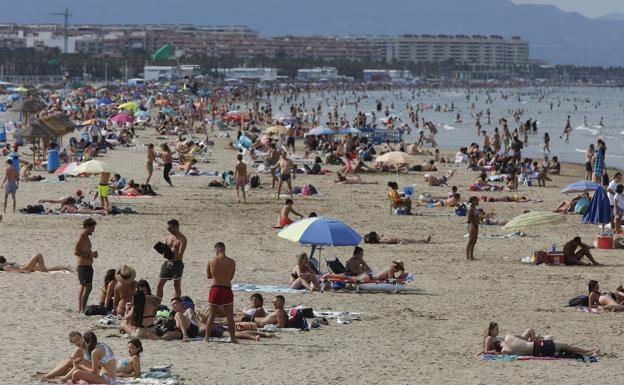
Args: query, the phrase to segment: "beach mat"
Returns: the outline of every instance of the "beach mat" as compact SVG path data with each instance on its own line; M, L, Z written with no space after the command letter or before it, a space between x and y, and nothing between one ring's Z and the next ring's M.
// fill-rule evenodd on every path
M569 358L549 357L524 356L510 355L501 355L481 354L481 359L485 361L555 361L570 360ZM583 356L574 360L576 361L588 363L598 363L598 357L592 356Z
M268 285L243 284L234 284L232 287L232 291L247 292L261 292L284 293L299 294L308 292L308 290L300 290L292 289L287 287Z

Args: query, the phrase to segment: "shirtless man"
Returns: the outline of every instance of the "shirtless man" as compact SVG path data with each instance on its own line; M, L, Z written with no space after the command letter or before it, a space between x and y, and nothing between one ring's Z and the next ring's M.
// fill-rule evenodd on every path
M220 242L214 245L215 255L209 262L207 268L207 278L212 280L212 285L210 289L208 297L209 309L209 315L206 324L206 332L205 341L208 342L213 330L215 316L218 309L222 307L225 311L228 324L228 328L229 334L233 343L237 343L235 332L236 331L234 318L233 303L233 293L231 289L231 282L234 277L236 268L236 264L234 260L226 256L224 243Z
M153 164L155 160L155 158L154 145L150 143L147 148L147 163L146 161L147 178L145 184L148 185L151 179L153 172Z
M181 282L184 266L183 260L184 254L187 244L187 239L179 230L179 223L176 219L172 219L167 222L167 229L170 233L167 237L165 242L174 254L174 258L170 260L166 260L162 265L157 285L156 296L162 299L164 286L168 280L173 280L175 293L175 297L181 297Z
M500 354L505 355L531 356L540 357L553 357L558 353L564 352L569 353L574 353L582 355L587 355L596 356L601 351L595 347L592 349L585 349L562 343L557 343L552 340L538 340L534 342L525 340L512 335L507 335L501 345L502 349Z
M278 327L283 328L287 326L288 320L288 316L284 308L285 304L285 297L281 295L277 295L274 299L273 303L274 307L274 311L268 315L264 317L255 317L254 321L259 325L262 326L273 324Z
M580 237L575 237L570 241L565 244L563 248L564 257L564 261L565 265L589 266L589 265L579 261L584 257L587 257L593 265L597 266L600 265L593 257L590 252L590 246L583 243ZM578 252L576 248L580 248Z
M243 202L246 203L246 199L245 186L247 183L247 165L243 162L243 158L242 154L237 154L237 162L235 168L235 172L234 176L236 191L239 204L241 202L240 197L239 188L242 192L243 198Z
M76 243L74 253L77 258L77 272L80 285L78 297L78 312L82 313L85 311L89 296L92 289L93 271L93 260L98 257L98 252L92 250L92 245L89 237L93 234L97 223L91 218L86 218L83 223L83 229L84 229Z
M132 299L137 287L137 282L135 281L136 275L135 269L129 266L125 265L117 269L115 276L117 283L114 289L114 296L112 313L118 315L123 316L126 312L126 304L132 303Z
M102 208L107 211L110 207L110 205L108 197L110 192L109 181L110 177L110 173L105 172L100 175L100 179L97 190L100 198Z
M269 170L271 174L272 178L272 189L275 189L276 183L278 180L276 174L276 170L280 155L280 152L276 149L276 145L274 143L270 143L268 152L266 158L266 166Z
M288 186L291 199L293 198L293 193L291 177L293 177L292 173L294 166L292 160L287 158L287 154L284 150L281 155L281 158L279 162L280 174L280 181L278 186L277 199L279 199L282 187L285 181Z
M287 199L283 207L280 212L278 223L278 228L283 228L293 223L289 216L291 212L301 218L304 216L293 209L293 202L291 199Z
M291 124L288 129L287 132L287 138L286 149L293 147L292 148L293 155L295 152L295 131L294 124Z
M15 199L16 192L19 186L19 176L18 172L14 169L12 160L9 158L6 162L6 168L5 177L0 188L4 188L5 193L4 196L4 211L6 214L7 203L9 194L11 195L13 203L13 212L17 211L16 210L16 197ZM292 189L291 192L292 195Z

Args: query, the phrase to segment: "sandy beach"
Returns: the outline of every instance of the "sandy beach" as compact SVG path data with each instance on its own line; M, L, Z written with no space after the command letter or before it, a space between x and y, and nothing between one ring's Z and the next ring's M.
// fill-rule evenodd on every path
M305 214L312 212L342 220L362 234L375 231L399 237L423 239L432 234L431 245L363 245L368 264L379 269L400 258L415 278L408 292L396 294L318 293L286 294L287 305L304 305L319 310L361 312L363 319L344 326L330 320L330 325L306 332L278 333L279 338L237 345L216 343L144 341L143 366L167 365L188 384L295 383L318 384L363 381L376 384L462 383L467 384L586 383L589 371L594 383L618 383L619 340L623 330L620 314L586 314L564 306L571 297L585 293L588 279L597 279L606 290L618 287L623 264L616 250L596 250L595 257L605 266L595 267L534 266L521 263L520 258L528 254L532 244L545 249L555 242L559 247L576 235L592 243L598 227L580 224L580 216L568 215L567 224L530 232L531 237L515 239L478 239L474 263L465 262L465 217L454 216L451 209L415 209L420 213L450 215L390 216L386 182L397 179L393 173L361 176L365 181L378 181L378 185L336 185L333 176L298 175L294 185L313 184L321 193L319 197L295 198L295 209ZM275 199L268 176L261 175L262 188L249 192L247 204L236 204L235 190L206 188L211 177L171 177L176 188L167 187L157 171L152 183L159 196L153 198L113 200L114 205L130 206L140 214L97 217L98 225L91 241L98 252L91 303L96 302L105 270L129 263L154 289L162 260L151 247L166 236L166 221L177 217L188 240L182 289L203 310L207 304L206 265L216 241L226 242L227 254L239 264L234 283L286 285L297 253L309 249L276 237L275 222L283 200ZM3 364L0 384L34 384L33 372L49 370L72 350L67 338L69 331L95 330L100 340L112 347L118 357L126 356L126 340L115 328L101 329L96 318L76 314L78 284L76 274L28 274L0 273L0 287L6 312L0 321L0 360ZM76 263L72 251L84 218L56 216L31 216L8 213L0 223L4 257L23 264L33 255L41 252L49 265ZM586 347L599 346L603 353L597 365L574 361L486 362L479 358L484 329L490 321L497 321L503 331L519 333L530 327L559 341ZM518 193L542 203L482 203L482 208L508 220L526 210L552 210L565 196L558 191L583 176L581 166L564 164L562 174L544 188L523 186ZM71 194L78 187L86 192L97 186L97 178L71 178L65 183L24 182L18 192L18 208L42 198L55 198ZM102 158L128 179L144 180L144 152L131 148L110 151ZM228 140L217 138L209 164L200 164L201 171L233 169L237 152L223 149ZM399 186L416 184L416 195L426 191L437 197L447 195L448 187L425 187L421 173L400 174ZM442 165L438 176L453 167L457 170L449 185L457 185L464 200L472 194L465 189L477 176L457 165ZM344 262L351 255L352 247L324 249L324 257L339 257ZM240 310L247 304L250 293L236 292L235 309ZM504 234L499 226L481 226L482 234ZM139 131L139 144L158 141L143 131ZM174 295L171 283L165 288L165 304ZM475 195L506 195L510 193L479 193ZM265 294L268 303L274 293Z

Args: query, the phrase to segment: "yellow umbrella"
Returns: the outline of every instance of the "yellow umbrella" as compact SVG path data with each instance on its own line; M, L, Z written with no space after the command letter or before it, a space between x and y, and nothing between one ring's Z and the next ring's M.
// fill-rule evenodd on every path
M121 104L116 108L119 110L127 110L131 112L135 112L138 108L138 106L136 102L129 102Z
M288 129L284 126L280 125L277 125L269 127L265 130L265 133L271 134L275 134L282 135L287 133L288 131Z
M27 92L28 90L28 89L22 86L21 86L14 88L13 91L18 92Z
M383 155L379 156L374 161L395 166L397 175L397 180L398 182L399 170L399 166L404 165L410 165L416 163L416 159L404 152L394 151L395 152L390 152Z

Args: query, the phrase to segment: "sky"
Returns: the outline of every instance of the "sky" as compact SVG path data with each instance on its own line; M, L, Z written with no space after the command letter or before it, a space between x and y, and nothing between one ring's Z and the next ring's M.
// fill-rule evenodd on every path
M515 3L522 4L551 4L556 6L565 11L575 11L589 17L596 17L605 15L613 12L624 13L624 0L511 0Z

